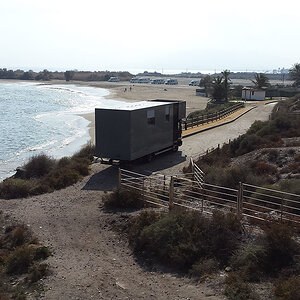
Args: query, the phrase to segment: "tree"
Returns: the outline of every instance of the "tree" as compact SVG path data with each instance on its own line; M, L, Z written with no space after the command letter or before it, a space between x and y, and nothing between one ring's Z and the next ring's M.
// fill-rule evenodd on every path
M300 85L300 63L295 63L297 64L294 64L292 68L289 71L290 78L294 81L294 86L299 87Z
M222 73L224 80L225 96L225 100L228 101L228 95L230 91L230 83L228 83L232 80L229 79L230 71L226 69Z
M48 81L50 80L52 76L50 72L46 69L42 70L44 71L38 73L38 74L35 78L35 80L39 80Z
M209 75L207 75L201 79L199 85L200 87L204 87L206 95L207 98L210 92L213 80L213 78Z
M260 74L255 74L255 79L253 80L251 80L257 88L261 89L261 88L265 87L269 87L270 85L268 77L264 74L262 73L258 73Z
M223 79L223 77L218 76L213 80L212 85L212 95L211 95L213 102L214 102L218 103L226 101L226 92L225 85Z
M75 72L73 71L66 71L65 73L64 71L65 80L68 81L72 80L75 74Z

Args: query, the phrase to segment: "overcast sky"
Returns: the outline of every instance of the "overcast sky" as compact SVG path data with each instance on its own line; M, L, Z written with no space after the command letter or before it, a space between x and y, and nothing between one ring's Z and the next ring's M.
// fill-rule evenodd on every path
M236 0L197 0L193 1L145 0L84 0L80 1L58 0L47 1L39 0L0 0L0 68L5 67L10 68L64 70L68 69L91 70L158 70L218 70L222 69L239 70L269 70L280 67L288 68L300 60L300 0L254 0L250 1Z

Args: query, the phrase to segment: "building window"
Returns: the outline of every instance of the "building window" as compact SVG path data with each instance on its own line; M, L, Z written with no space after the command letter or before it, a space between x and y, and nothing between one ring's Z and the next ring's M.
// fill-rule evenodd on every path
M166 106L165 109L165 120L169 122L170 120L170 106Z
M254 95L254 91L252 91L252 95Z
M148 110L147 113L147 123L150 125L155 125L155 110Z

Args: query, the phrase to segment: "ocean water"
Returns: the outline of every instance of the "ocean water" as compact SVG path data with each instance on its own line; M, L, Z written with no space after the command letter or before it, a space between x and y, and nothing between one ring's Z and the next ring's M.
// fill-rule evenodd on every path
M17 167L23 165L31 156L43 153L55 158L59 158L72 155L90 140L88 129L89 121L77 114L89 113L94 111L95 107L105 107L122 106L123 102L105 99L104 96L108 95L109 91L104 89L71 85L52 85L22 82L4 83L0 81L0 182L4 179L14 174Z

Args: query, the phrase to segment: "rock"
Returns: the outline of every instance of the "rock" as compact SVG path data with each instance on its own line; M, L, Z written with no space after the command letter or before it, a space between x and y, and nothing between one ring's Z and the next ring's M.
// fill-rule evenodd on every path
M228 267L225 268L226 273L227 272L231 272L232 270L232 268L228 266Z

